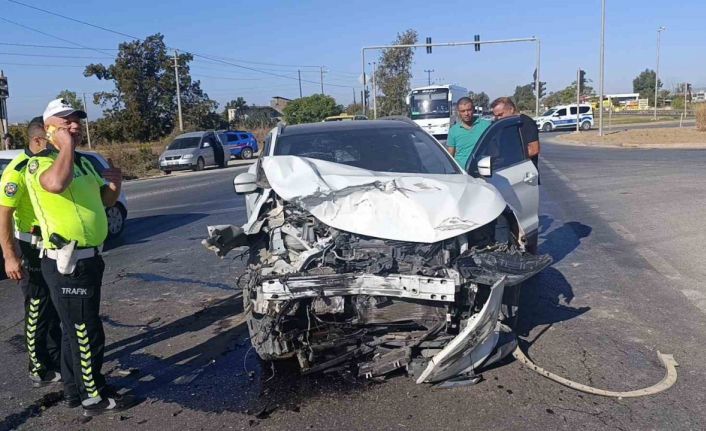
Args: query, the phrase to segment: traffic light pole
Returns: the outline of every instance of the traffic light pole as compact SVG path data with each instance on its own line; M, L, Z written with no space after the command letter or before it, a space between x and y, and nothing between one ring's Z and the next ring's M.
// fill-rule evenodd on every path
M580 103L581 81L581 71L580 67L577 71L577 76L576 85L577 89L576 94L577 99L576 114L576 132L579 133L580 131L579 119L580 111Z
M435 43L404 44L396 45L385 45L369 46L361 48L361 67L363 78L363 87L365 88L367 84L365 69L365 50L377 50L403 48L440 47L449 47L492 44L505 44L510 43L533 42L537 43L537 65L536 63L537 76L535 80L536 100L536 114L539 115L539 102L540 60L540 39L535 37L521 38L479 41L481 40L474 41ZM367 113L367 102L363 99L364 109Z

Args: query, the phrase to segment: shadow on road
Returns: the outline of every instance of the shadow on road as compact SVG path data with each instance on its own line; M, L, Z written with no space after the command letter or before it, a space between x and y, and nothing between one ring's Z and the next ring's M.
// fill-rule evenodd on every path
M547 325L529 344L533 343L547 330L554 324L574 318L590 310L590 306L576 308L570 306L574 296L573 288L563 274L554 266L580 246L582 239L588 237L592 231L591 227L575 221L566 223L556 228L549 230L555 219L543 214L540 218L540 239L544 239L539 246L539 253L551 255L554 261L554 265L546 269L525 283L522 288L520 298L520 312L515 330L519 336L527 337L535 327Z
M178 214L170 214L149 216L129 219L126 222L125 229L119 237L106 241L104 250L111 250L127 244L138 244L147 242L152 237L163 233L195 222L208 216L208 214L200 213L180 213Z

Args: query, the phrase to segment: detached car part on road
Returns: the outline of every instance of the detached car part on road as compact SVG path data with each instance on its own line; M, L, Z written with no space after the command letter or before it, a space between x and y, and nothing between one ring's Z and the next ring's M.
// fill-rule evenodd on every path
M531 255L524 250L536 238L538 201L535 167L527 157L519 133L521 122L513 118L495 123L483 137L465 170L479 178L467 174L430 135L414 124L391 120L340 122L280 127L269 133L259 162L234 180L236 191L245 195L249 218L245 226L211 226L204 244L221 256L236 248L249 246L248 268L239 280L253 348L263 360L297 358L303 373L337 370L354 366L359 376L375 378L402 368L415 375L418 383L472 377L478 368L510 354L516 345L508 327L499 322L505 288L516 286L552 263L550 257Z

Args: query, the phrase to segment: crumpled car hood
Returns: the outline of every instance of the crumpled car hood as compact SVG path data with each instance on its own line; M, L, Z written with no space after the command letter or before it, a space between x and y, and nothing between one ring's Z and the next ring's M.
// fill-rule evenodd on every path
M482 180L465 175L441 175L374 172L342 164L295 156L276 156L263 158L262 167L273 190L283 199L298 205L322 222L337 229L377 238L413 242L432 243L455 237L486 224L498 217L506 207L506 203L496 189Z

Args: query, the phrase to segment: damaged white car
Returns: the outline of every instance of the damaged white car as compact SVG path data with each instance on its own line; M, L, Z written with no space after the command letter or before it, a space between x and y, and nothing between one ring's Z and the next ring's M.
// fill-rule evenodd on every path
M496 122L483 136L466 168L459 166L436 140L414 124L399 120L385 120L311 124L277 127L268 135L262 155L249 171L234 178L236 192L245 195L249 221L244 226L210 226L205 245L221 256L237 247L249 247L248 269L239 279L253 350L264 360L297 358L303 373L351 369L358 375L374 379L403 368L420 383L472 378L479 367L502 358L514 349L514 337L501 321L504 288L519 284L552 263L548 256L537 256L526 251L536 240L538 221L537 170L527 156L519 134L520 120L512 118Z

